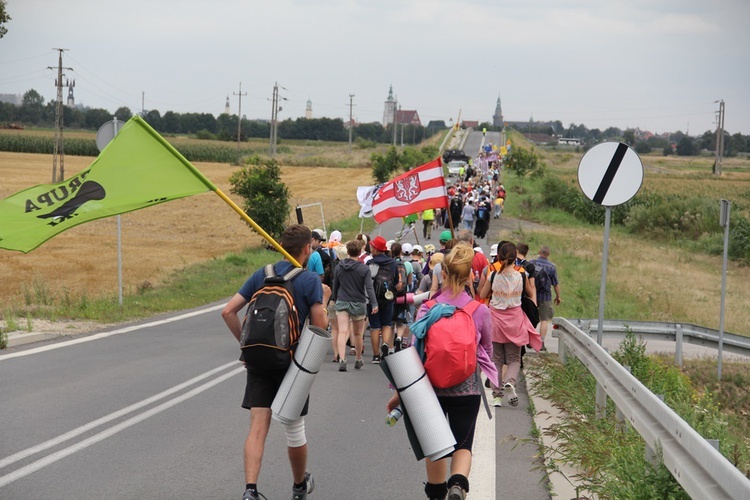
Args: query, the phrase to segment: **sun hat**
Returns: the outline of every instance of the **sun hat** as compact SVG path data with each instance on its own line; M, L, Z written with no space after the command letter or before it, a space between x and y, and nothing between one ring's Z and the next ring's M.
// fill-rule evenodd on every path
M381 236L377 236L377 237L373 239L370 243L370 247L375 249L380 252L386 252L387 250L386 240Z

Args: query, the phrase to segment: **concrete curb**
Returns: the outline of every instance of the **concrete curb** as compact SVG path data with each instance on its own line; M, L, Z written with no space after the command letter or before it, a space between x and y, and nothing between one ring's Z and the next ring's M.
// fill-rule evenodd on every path
M7 333L7 347L9 348L42 341L47 340L55 339L63 336L63 334L57 333L27 332L22 333L16 332Z

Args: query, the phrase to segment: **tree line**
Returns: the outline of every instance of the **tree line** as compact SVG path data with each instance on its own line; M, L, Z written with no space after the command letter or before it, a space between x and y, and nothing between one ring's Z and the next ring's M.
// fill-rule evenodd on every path
M164 135L175 135L180 134L193 135L200 139L211 139L227 141L237 141L238 115L221 114L217 117L209 113L177 113L169 110L162 115L158 110L148 110L141 115L155 130ZM341 118L296 118L278 122L278 137L282 139L345 142L349 141L349 132ZM21 105L0 102L0 123L42 127L54 127L56 102L52 100L45 103L44 98L32 88L24 94ZM120 121L128 121L134 115L128 107L120 107L113 113L101 108L81 109L64 105L63 110L63 122L66 129L96 130L114 116ZM384 126L378 122L357 124L353 130L353 139L361 143L393 143L393 125ZM396 139L404 144L416 144L438 132L440 128L409 125L398 125ZM240 140L270 137L270 120L250 120L242 118Z
M623 130L616 127L609 127L603 130L597 128L589 129L583 124L572 123L566 128L559 120L550 123L534 122L515 127L520 133L541 134L569 138L580 138L585 148L590 147L600 142L607 141L621 141L631 146L640 154L646 154L655 151L661 151L665 156L675 154L681 156L693 156L698 155L703 151L714 152L716 147L716 132L709 130L696 137L687 135L681 131L674 132L665 137L642 133L636 129L629 129ZM733 157L740 153L750 153L750 136L739 133L732 134L724 131L724 157ZM487 123L481 123L479 129L485 128L489 131L498 131L502 129Z

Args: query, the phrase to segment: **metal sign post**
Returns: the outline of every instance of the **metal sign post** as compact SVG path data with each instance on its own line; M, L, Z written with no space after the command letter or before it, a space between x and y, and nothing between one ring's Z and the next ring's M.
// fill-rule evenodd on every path
M101 151L112 141L119 131L119 123L117 117L112 117L114 119L105 123L98 129L96 140L97 148ZM122 256L121 233L121 218L119 214L116 216L117 226L117 239L118 283L118 302L121 308L123 304L123 279Z
M731 202L725 199L721 199L720 214L720 224L724 229L724 238L723 257L721 290L720 309L720 318L719 333L717 373L718 380L722 381L722 361L723 351L724 329L725 308L726 282L728 254L729 234L729 226L731 206Z
M642 184L644 173L642 163L637 153L625 143L606 142L597 145L588 150L580 161L578 171L578 181L582 191L592 201L605 207L605 220L598 320L597 344L603 345L603 329L606 293L606 286L611 216L611 208L629 201L639 190ZM606 411L606 391L597 381L596 390L596 418L604 418Z

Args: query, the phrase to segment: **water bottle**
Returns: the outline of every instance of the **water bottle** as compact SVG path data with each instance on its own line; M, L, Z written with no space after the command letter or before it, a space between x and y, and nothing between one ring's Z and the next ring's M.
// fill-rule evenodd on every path
M386 420L386 424L391 427L393 427L401 417L403 414L401 407L397 406L387 415Z

